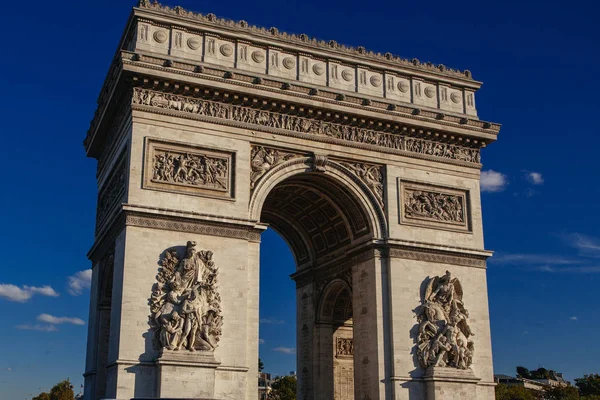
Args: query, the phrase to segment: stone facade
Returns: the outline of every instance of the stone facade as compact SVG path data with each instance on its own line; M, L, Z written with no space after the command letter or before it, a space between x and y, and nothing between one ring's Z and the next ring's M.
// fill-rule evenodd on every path
M480 149L496 139L500 125L478 120L473 96L480 85L469 73L374 52L267 29L143 1L134 10L98 100L98 109L84 143L88 156L98 159L98 202L96 240L89 254L93 267L85 390L85 399L177 398L254 399L257 392L259 256L261 232L270 225L289 242L297 263L297 362L299 399L494 399L485 263L491 253L484 250L479 189Z

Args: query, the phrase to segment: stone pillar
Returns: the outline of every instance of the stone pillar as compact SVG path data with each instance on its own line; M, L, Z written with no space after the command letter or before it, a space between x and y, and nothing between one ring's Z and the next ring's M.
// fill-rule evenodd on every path
M298 378L297 395L298 400L310 400L314 397L313 385L315 381L314 370L315 361L314 344L318 337L317 331L315 325L315 300L314 287L313 283L306 283L302 286L297 288L296 294L297 308L296 320L297 338L297 357L296 361Z
M386 364L385 353L386 345L384 331L384 319L389 317L383 311L384 299L382 286L386 278L383 271L383 263L378 251L362 254L357 264L353 268L352 278L353 284L353 313L354 335L354 375L355 399L385 399L386 378L385 371Z
M92 268L92 279L90 295L90 302L88 324L87 349L86 356L86 369L84 375L85 380L84 391L85 400L86 399L94 400L96 391L96 382L97 372L96 368L97 352L96 350L97 346L98 327L97 308L99 285L99 263L95 262Z

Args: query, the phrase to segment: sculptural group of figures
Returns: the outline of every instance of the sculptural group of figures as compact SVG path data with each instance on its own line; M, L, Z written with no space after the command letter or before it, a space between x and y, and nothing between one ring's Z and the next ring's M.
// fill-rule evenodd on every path
M447 271L444 276L432 278L428 283L423 302L418 314L419 327L417 355L422 366L426 368L431 366L450 367L461 369L468 369L472 363L474 348L474 343L471 339L473 334L468 324L469 313L464 307L462 299L462 288L459 281Z
M213 186L211 187L227 189L227 164L226 160L199 155L162 152L154 156L153 180L162 182L175 183L180 183L192 185Z
M159 93L147 89L135 88L132 100L133 104L137 104L227 120L265 127L297 132L352 142L379 146L390 149L403 150L415 153L474 163L480 163L480 154L479 149L459 146L454 144L429 141L418 138L411 138L395 133L383 132L357 126L342 124L297 116L277 113L229 104L222 104L211 101L168 93Z
M405 209L408 216L422 217L435 219L440 221L459 222L464 222L464 214L461 200L458 196L438 193L414 190L414 191L406 191Z
M217 268L212 260L212 251L195 251L196 242L188 242L186 248L186 255L180 260L177 252L174 248L168 250L162 260L162 266L157 277L157 282L154 288L151 299L151 324L155 333L155 342L158 348L170 350L179 350L186 349L190 351L201 350L206 351L215 350L221 333L222 320L219 294L217 290Z

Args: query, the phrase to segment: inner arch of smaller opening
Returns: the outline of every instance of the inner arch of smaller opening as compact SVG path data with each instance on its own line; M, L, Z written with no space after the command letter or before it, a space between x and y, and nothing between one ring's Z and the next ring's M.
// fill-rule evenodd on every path
M267 196L261 212L261 221L270 225L287 241L294 254L298 268L308 263L314 262L321 258L346 249L355 241L372 235L367 214L355 197L344 184L323 174L306 172L290 177L276 185Z

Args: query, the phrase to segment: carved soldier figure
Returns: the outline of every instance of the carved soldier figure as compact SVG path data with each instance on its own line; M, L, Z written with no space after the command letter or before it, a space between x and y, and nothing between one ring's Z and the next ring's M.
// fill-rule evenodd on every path
M423 367L434 366L450 366L455 368L466 369L471 365L474 348L473 342L468 339L473 335L467 320L469 315L462 302L463 291L459 281L451 276L450 272L446 270L446 274L440 277L435 277L429 280L418 316L419 328L417 351L418 357Z
M171 320L169 321L165 315L161 318L161 343L163 347L172 350L177 349L180 342L181 336L182 330L183 332L184 321L175 310L171 315Z

